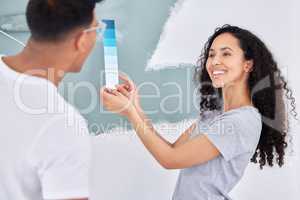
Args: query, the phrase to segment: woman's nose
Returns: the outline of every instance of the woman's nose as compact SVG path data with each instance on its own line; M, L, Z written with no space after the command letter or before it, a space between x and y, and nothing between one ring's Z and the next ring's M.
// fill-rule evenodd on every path
M215 65L213 66L221 64L221 62L218 56L215 56L212 61L212 65Z

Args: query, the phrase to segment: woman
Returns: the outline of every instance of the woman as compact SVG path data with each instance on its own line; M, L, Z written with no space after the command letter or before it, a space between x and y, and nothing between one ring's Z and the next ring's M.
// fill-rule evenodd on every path
M287 145L285 139L287 131L287 119L283 102L283 92L285 92L287 99L291 100L292 112L296 117L294 99L270 52L262 41L250 32L235 26L226 25L216 30L206 43L196 71L196 76L200 82L200 119L184 132L174 144L170 143L161 137L154 129L141 108L137 91L135 85L129 80L123 77L125 83L118 86L116 90L101 89L101 96L104 106L111 111L127 117L145 146L159 163L167 169L181 169L173 197L174 200L219 200L230 199L228 194L241 178L249 160L256 163L258 157L261 169L267 164L273 167L273 159L281 167L284 162L284 150Z

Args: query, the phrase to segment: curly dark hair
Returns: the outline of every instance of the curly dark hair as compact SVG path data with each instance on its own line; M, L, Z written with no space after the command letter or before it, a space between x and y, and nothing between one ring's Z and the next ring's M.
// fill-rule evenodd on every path
M200 116L206 111L219 110L222 108L222 88L214 88L206 68L206 64L209 54L210 47L217 36L224 33L229 33L237 39L239 40L239 44L244 53L245 60L253 60L253 69L250 73L248 80L248 86L251 93L251 99L254 105L259 111L262 116L262 130L258 145L254 154L251 159L251 162L258 163L261 169L267 164L273 167L274 158L280 167L284 164L285 149L288 144L286 138L289 128L289 123L286 105L284 97L284 91L286 99L290 101L291 108L290 113L297 119L295 100L291 90L288 86L286 81L283 77L279 68L271 53L263 42L259 38L249 31L236 26L226 25L216 29L213 35L207 41L197 63L195 76L196 80L200 82L199 88L200 96Z

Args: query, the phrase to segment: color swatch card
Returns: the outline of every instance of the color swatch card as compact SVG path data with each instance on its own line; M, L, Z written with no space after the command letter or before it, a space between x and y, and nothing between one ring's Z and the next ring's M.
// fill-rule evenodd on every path
M115 85L119 84L118 69L118 61L117 48L116 35L115 22L114 20L110 20L104 19L106 20L102 20L106 25L106 29L105 29L103 38L104 50L105 71L105 83L107 88L115 89Z

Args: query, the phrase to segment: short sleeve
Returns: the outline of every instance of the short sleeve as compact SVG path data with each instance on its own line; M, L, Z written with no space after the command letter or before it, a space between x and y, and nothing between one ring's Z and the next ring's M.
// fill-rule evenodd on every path
M217 117L205 126L198 126L198 131L206 135L208 138L219 151L226 161L228 161L239 155L246 153L254 152L258 143L261 129L260 121L252 112L245 111L244 113L238 112L234 112L225 114Z
M81 127L77 124L67 125L64 117L52 120L41 134L37 141L33 150L34 157L34 161L37 171L38 176L40 180L43 198L46 199L61 199L84 198L89 197L89 184L88 184L91 149L91 142L85 122L81 122Z

